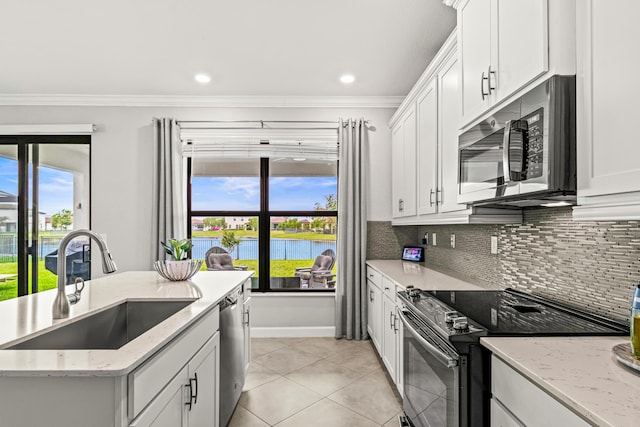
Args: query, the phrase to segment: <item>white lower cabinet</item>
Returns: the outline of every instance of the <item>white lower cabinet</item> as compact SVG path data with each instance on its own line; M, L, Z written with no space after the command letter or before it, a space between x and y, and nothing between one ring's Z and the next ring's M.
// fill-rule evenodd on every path
M22 376L4 376L0 382L0 426L88 426L95 427L190 426L218 426L219 366L219 308L215 307L126 376L87 376L84 372L74 376L39 376L27 373ZM67 363L64 350L58 354L59 364ZM188 403L193 393L194 397L190 409ZM32 405L37 401L37 411Z
M192 427L217 425L218 415L218 385L219 333L215 334L207 343L152 401L148 406L129 426L134 427L143 427L147 426L160 427Z
M575 427L585 427L591 425L504 362L494 355L492 359L492 376L491 427L512 426L545 427L552 426Z
M382 319L383 329L383 341L381 357L388 371L391 378L397 383L397 349L398 345L397 338L397 332L398 330L395 299L393 300L385 295L382 302L383 308L383 315Z
M367 327L369 335L389 374L399 391L402 395L403 372L402 353L402 328L398 317L395 297L397 290L397 284L375 269L368 266L367 270L368 312L367 318L368 322Z

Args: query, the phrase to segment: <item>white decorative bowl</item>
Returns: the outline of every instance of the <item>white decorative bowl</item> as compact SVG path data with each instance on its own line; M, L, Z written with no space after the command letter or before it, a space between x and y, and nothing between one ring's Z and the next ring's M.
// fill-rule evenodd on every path
M190 278L201 269L203 261L201 260L183 260L179 261L171 260L159 260L154 263L154 269L163 277L172 281L182 281Z

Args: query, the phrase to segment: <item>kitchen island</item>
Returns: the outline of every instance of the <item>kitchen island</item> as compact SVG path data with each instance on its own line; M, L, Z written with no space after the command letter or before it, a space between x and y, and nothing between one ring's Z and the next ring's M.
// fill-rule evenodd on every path
M629 341L624 337L547 337L513 338L489 337L481 339L481 343L493 352L494 356L514 370L510 374L520 375L584 420L586 425L625 427L637 426L640 419L640 374L616 362L611 350L615 345ZM507 408L522 419L528 415L536 419L540 425L545 424L541 416L549 412L547 404L541 408L536 407L536 402L529 396L523 395L527 382L508 396L510 404L518 407L521 399L522 415L517 414L517 409Z
M150 425L164 409L174 407L172 425L198 425L196 407L193 394L198 387L192 371L206 369L200 376L200 382L207 372L216 382L219 363L219 304L226 295L246 283L253 273L244 271L198 272L190 281L171 282L162 278L155 272L125 272L87 282L80 301L73 305L68 319L53 320L51 311L56 289L6 301L0 303L0 386L0 426L51 425L83 425L102 426ZM118 305L126 301L183 301L189 304L118 349L30 350L13 350L8 348L33 337L44 334ZM217 412L217 388L208 388L200 384L200 390L211 391L216 401L209 404ZM185 399L193 404L186 408ZM164 393L173 386L172 393Z

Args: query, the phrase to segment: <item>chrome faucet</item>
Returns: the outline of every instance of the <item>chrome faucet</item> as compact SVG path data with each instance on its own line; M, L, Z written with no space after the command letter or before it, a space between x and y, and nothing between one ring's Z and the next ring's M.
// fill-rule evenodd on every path
M57 258L57 273L58 277L57 286L58 291L52 309L53 319L60 319L69 317L70 303L69 297L66 294L66 253L67 247L71 240L79 236L85 236L94 239L100 250L102 257L102 267L104 273L112 273L116 271L116 266L112 259L105 241L96 233L90 230L82 229L69 232L61 241L58 249ZM72 303L76 303L80 298L81 287L78 291L78 285L76 282L76 292L74 292L72 299Z

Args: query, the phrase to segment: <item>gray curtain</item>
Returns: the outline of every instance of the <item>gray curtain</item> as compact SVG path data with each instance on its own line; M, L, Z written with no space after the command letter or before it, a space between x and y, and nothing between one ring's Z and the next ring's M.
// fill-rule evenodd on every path
M340 119L339 139L338 218L337 276L336 297L336 337L359 340L367 338L366 285L366 273L365 269L367 225L366 218L366 192L365 167L367 139L367 130L363 119L349 120L345 123Z
M165 253L160 246L160 242L172 238L186 238L186 219L187 215L186 198L186 189L185 162L182 155L182 148L177 124L174 119L166 118L153 118L154 136L154 151L153 202L151 243L152 247L151 256L151 266L155 260L165 259Z

